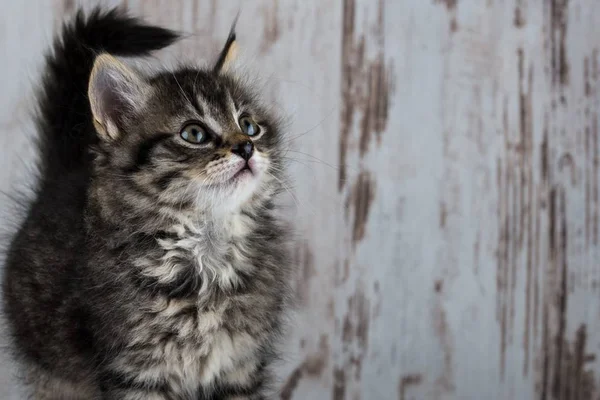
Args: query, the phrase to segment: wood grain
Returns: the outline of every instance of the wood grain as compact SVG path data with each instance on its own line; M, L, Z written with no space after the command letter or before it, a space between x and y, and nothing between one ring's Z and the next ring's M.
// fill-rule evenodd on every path
M185 41L157 57L164 62L212 62L237 11L241 9L239 69L258 78L265 97L288 116L293 197L289 196L287 211L299 230L294 253L299 307L285 345L286 355L280 369L280 399L536 399L545 400L598 399L600 363L596 354L600 346L600 193L599 92L600 4L594 0L431 0L415 1L377 0L256 0L131 0L117 3L157 23L189 33ZM26 140L10 139L22 129L28 130L23 108L41 59L40 50L47 46L50 32L80 4L90 7L92 1L46 1L36 8L7 0L0 2L3 90L0 96L1 189L7 190L23 168L10 160L33 157ZM0 398L15 396L7 384L0 384Z

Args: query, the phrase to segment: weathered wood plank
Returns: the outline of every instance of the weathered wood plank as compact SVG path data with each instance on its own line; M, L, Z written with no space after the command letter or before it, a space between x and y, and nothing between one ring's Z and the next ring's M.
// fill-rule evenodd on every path
M240 7L240 67L261 78L266 97L289 115L290 159L295 197L288 207L299 233L295 253L298 266L296 281L300 306L286 345L287 355L281 367L281 399L585 399L598 398L600 285L599 88L600 3L593 0L504 1L484 0L442 0L412 1L380 0L275 1L128 0L125 6L153 21L191 34L183 43L161 54L161 59L210 62ZM0 46L6 54L1 70L7 79L0 100L1 159L1 187L7 189L18 153L28 160L27 140L10 136L27 123L18 111L41 59L38 52L48 44L50 30L78 4L91 5L91 1L44 1L34 14L27 5L3 1Z

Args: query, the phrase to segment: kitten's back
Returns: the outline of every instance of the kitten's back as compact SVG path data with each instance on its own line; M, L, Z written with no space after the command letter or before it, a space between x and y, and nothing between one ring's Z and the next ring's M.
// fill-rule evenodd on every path
M95 10L86 17L80 11L71 23L64 26L47 57L39 98L37 120L40 156L39 177L34 200L30 206L26 218L12 242L7 253L3 286L4 310L14 345L16 356L27 364L42 366L48 371L77 380L87 380L90 367L79 358L89 344L89 336L81 322L85 320L86 310L79 307L78 295L81 289L77 277L79 267L85 260L84 210L91 163L89 149L96 139L87 92L88 81L95 57L102 52L125 56L140 56L169 45L178 38L172 31L147 25L116 10L107 11Z

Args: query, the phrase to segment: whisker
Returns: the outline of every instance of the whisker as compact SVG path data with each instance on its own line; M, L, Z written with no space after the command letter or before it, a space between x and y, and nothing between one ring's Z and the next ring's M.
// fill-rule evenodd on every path
M287 160L296 162L308 168L308 167L312 167L301 161L314 162L313 160L300 160L289 157L282 156L284 157L281 157Z
M334 170L338 171L342 168L331 165L329 165L318 160L302 160L291 157L287 157L283 156L282 158L289 161L298 163L310 169L314 172L313 165L309 165L305 163L321 164L330 167ZM340 179L345 183L351 180L348 178L336 178L336 183ZM270 168L282 173L286 173L288 171L283 170L273 167Z
M303 160L306 161L311 161L320 163L333 169L338 171L342 168L340 166L336 166L309 154L298 151L292 150L287 150L290 152L297 153L311 158L313 160ZM354 169L347 167L349 166L344 166L352 170Z
M300 203L296 196L295 196L291 190L284 182L279 179L274 175L267 171L264 171L270 176L281 184L284 189L289 193L297 207L300 211ZM311 214L314 218L315 214L313 210L309 208L310 215Z
M287 139L282 142L284 143L289 143L300 138L313 131L317 128L331 116L335 110L335 107L328 112L326 116L322 118L319 122L308 130L297 135Z
M176 74L172 71L171 70L171 75L172 75L182 94L185 97L189 104L193 104L183 89L176 77Z

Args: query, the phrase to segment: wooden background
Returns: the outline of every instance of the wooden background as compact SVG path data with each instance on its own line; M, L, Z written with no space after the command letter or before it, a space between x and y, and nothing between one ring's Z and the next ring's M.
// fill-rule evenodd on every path
M596 0L164 0L129 0L124 5L152 21L191 34L182 44L163 52L159 58L168 63L181 58L203 63L213 60L238 9L242 11L238 30L242 53L237 64L262 80L264 95L288 115L295 197L289 210L298 227L296 285L301 301L286 347L285 361L280 367L280 399L427 399L600 399L600 175L599 111L600 107L600 2ZM37 82L41 56L60 20L75 9L77 1L1 1L0 8L0 188L4 191L27 180L32 151L29 113L33 85ZM0 399L19 399L8 360L0 366ZM11 217L9 203L0 201L5 220Z

